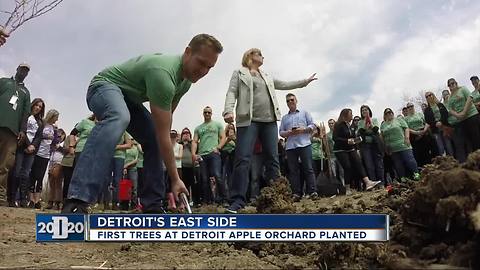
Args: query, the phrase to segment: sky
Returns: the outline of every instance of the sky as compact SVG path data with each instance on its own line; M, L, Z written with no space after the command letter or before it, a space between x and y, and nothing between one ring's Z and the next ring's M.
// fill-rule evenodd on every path
M25 82L33 98L42 97L46 103L46 109L57 109L60 113L58 126L68 131L78 122L89 115L85 99L86 91L91 78L105 67L122 62L145 53L159 52L169 54L181 54L192 37L199 33L213 34L223 45L224 51L208 75L193 85L180 102L173 119L173 128L179 130L186 126L192 129L203 122L202 109L207 105L213 107L213 118L223 122L221 115L229 82L232 72L240 67L243 53L253 47L260 48L265 58L262 68L277 79L286 81L304 79L316 72L318 79L303 89L275 92L283 114L288 111L284 96L290 91L297 96L299 108L309 111L317 123L337 117L341 109L350 107L357 116L361 104L368 104L372 109L375 117L381 118L384 109L389 106L397 112L405 102L405 97L417 96L423 91L429 90L439 94L445 88L447 79L452 77L473 91L469 78L473 75L480 75L480 1L469 0L459 1L401 1L391 0L337 1L229 0L163 1L145 0L89 0L79 1L65 0L49 13L28 22L15 31L0 50L0 77L11 77L19 63L26 62L31 65L31 71ZM1 0L0 10L10 10L13 0ZM6 22L6 14L0 14L0 25Z

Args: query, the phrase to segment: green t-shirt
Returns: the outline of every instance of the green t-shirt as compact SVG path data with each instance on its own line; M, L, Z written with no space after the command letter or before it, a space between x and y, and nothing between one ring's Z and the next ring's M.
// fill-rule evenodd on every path
M333 154L334 143L333 136L333 131L329 131L327 134L328 144L329 148L329 152ZM332 155L333 157L335 156L333 155Z
M471 92L471 96L473 101L473 103L477 103L480 102L480 94L478 90L475 90Z
M198 151L197 149L199 155L205 155L211 153L218 145L220 141L220 137L222 130L223 132L223 127L221 123L214 121L205 122L195 128L194 133L198 137L199 141L198 146Z
M62 166L67 167L72 167L73 165L74 160L75 156L74 154L70 154L67 152L63 157L61 163ZM64 148L68 150L70 149L69 147L71 143L70 141L70 137L71 136L67 135L64 142Z
M430 106L432 110L434 116L435 122L437 122L441 120L441 114L439 109L437 105L435 104Z
M125 160L124 164L130 163L131 162L136 159L138 159L139 153L138 149L136 145L133 145L132 148L126 150L125 153ZM136 169L137 166L134 166L129 169Z
M404 119L410 129L417 131L421 130L425 127L425 123L424 116L422 113L417 113L419 112L415 113L416 114L406 116Z
M126 159L126 150L124 149L122 150L115 150L114 154L114 158ZM121 137L117 145L121 144L125 144L128 139L131 139L131 136L126 132L124 132L124 133Z
M380 126L378 120L375 118L371 118L371 120L372 126L371 126L368 128L366 128L366 126L365 119L361 119L358 124L358 130L365 130L365 143L373 143L374 141L373 135L376 133L372 130L376 127L380 130Z
M325 158L325 156L324 152L322 148L322 141L321 139L316 137L312 137L311 139L312 157L313 160L320 160Z
M95 125L94 121L88 119L84 119L75 126L75 129L79 132L78 134L78 138L77 143L75 149L75 153L79 153L82 152L88 137L90 135L91 131Z
M408 127L406 122L401 118L395 118L391 121L384 121L381 125L381 130L384 140L386 147L392 152L397 152L407 150L412 148L405 143L405 136L404 132Z
M182 96L189 90L192 82L182 78L182 56L176 56L157 54L146 54L131 59L121 64L112 66L105 69L98 74L92 79L92 83L100 81L107 81L116 85L120 88L125 96L132 101L138 103L142 103L148 101L164 110L171 110L173 104L177 104Z
M222 149L223 150L227 152L227 153L231 153L235 148L236 144L235 146L235 141L231 140L232 141L227 142Z
M470 96L470 91L469 93L468 89L463 86L454 93L455 94L452 93L446 104L447 109L448 111L453 110L458 113L462 111L463 111L465 105L469 96ZM464 119L460 120L452 115L449 114L449 116L448 120L451 125L453 125L457 124L465 119L469 118L477 114L478 114L478 112L474 105L472 105L466 115Z
M138 154L138 161L136 165L137 168L143 168L144 156L144 155L143 151L140 151L139 149Z

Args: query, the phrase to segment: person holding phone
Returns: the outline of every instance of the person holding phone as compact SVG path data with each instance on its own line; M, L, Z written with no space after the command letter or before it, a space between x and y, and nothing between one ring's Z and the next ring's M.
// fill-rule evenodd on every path
M293 194L294 201L299 201L303 195L303 184L300 177L299 158L300 158L306 181L306 195L312 198L318 197L315 184L315 176L312 163L312 152L310 136L316 128L316 127L310 114L306 111L297 109L297 100L294 94L290 93L286 95L286 100L289 110L288 114L284 115L282 118L279 131L281 136L287 139L286 142L286 146L287 162L289 170L289 179Z
M343 168L345 175L345 185L347 189L354 184L354 178L360 176L365 184L365 188L367 191L378 185L382 181L371 181L367 175L355 147L356 141L360 142L351 131L350 124L353 118L351 109L345 108L341 112L337 122L334 127L333 134L334 146L333 150L337 159Z

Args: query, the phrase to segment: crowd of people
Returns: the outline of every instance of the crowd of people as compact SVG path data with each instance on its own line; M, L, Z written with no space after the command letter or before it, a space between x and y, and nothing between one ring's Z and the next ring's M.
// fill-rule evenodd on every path
M416 179L420 170L436 156L451 155L463 163L468 153L480 148L480 115L480 82L477 76L470 77L474 90L458 85L455 79L449 79L440 99L431 91L425 91L425 102L417 111L414 103L407 103L398 117L390 107L383 110L383 119L377 119L368 105L361 106L356 117L350 108L341 109L338 119L328 119L328 129L322 122L316 122L308 111L299 108L297 97L292 93L286 94L285 101L290 111L281 116L275 90L289 90L305 87L317 79L314 74L306 79L288 82L278 80L261 69L264 58L260 50L255 48L246 51L242 57L241 68L233 72L228 89L222 114L225 123L212 119L213 108L207 105L203 110L204 121L192 129L172 130L172 115L180 100L194 82L205 76L215 64L224 47L213 36L202 34L195 36L180 56L155 54L136 57L122 64L107 68L94 77L87 92L87 103L93 114L77 123L68 134L56 125L60 113L53 108L44 113L47 105L41 97L30 100L30 93L23 82L31 68L26 63L20 64L14 77L0 79L0 183L7 186L8 206L42 208L43 177L48 172L48 193L43 208L62 210L66 213L85 213L92 204L102 205L105 210L133 209L145 213L163 213L165 208L176 210L180 192L186 194L191 205L214 204L224 205L229 213L236 213L248 203L255 201L261 190L283 175L290 181L294 201L331 195L323 189L327 180L338 185L336 193L349 195L353 190L365 191L406 178ZM150 100L150 112L141 104Z

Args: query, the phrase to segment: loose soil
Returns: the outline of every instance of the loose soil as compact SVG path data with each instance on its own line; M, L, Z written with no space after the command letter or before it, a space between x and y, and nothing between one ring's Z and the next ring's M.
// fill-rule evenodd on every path
M171 268L186 269L225 268L258 269L302 269L306 268L325 269L378 269L480 269L480 150L470 155L466 163L460 164L450 157L437 158L423 170L421 180L417 182L408 180L393 185L393 189L389 192L382 188L369 192L355 192L348 196L338 196L331 198L303 199L299 202L292 202L290 188L286 179L282 178L263 190L255 205L246 208L243 213L385 213L390 215L390 242L384 243L224 243L36 243L34 222L36 210L0 207L0 268L62 268L79 269L87 267L120 268ZM207 206L195 209L195 213L223 213L223 207Z

